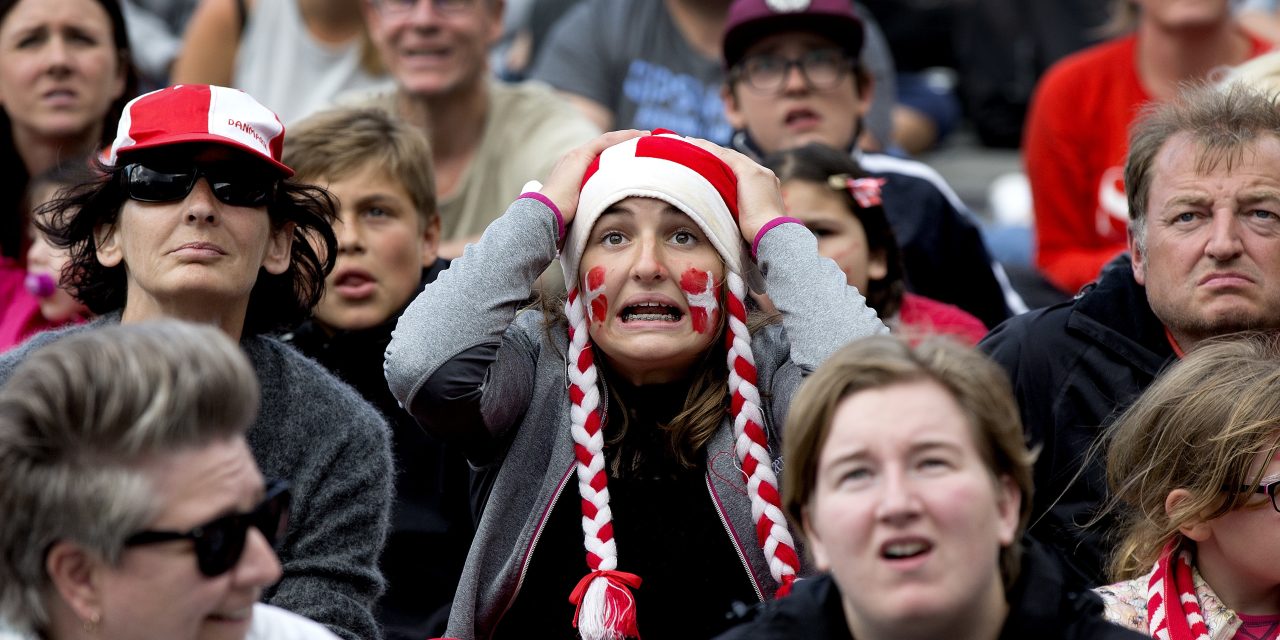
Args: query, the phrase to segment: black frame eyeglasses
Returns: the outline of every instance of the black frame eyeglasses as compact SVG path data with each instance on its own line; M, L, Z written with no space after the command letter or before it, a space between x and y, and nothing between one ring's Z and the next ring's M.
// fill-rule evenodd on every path
M409 14L418 4L422 0L369 0L374 8L386 17L393 18L399 18ZM477 0L426 0L431 3L433 11L445 15L457 15L465 13L473 9L477 3Z
M767 53L745 57L732 72L749 87L760 93L779 93L783 91L792 67L797 68L807 86L812 90L828 90L834 88L852 71L854 62L843 50L831 48L809 50L797 58L786 58L779 55Z
M274 549L283 536L287 525L291 496L289 484L284 481L274 481L268 484L264 498L254 509L246 513L235 513L220 517L185 532L147 530L130 535L124 542L125 547L140 546L189 539L193 541L199 569L203 575L211 578L224 574L238 563L245 549L249 527L257 528Z
M231 206L250 207L268 206L275 201L280 180L276 177L224 166L202 166L195 164L184 167L168 167L154 166L143 163L130 163L125 166L120 175L125 192L129 198L140 202L157 203L179 201L188 196L199 178L204 177L216 199Z
M1248 493L1255 493L1269 496L1273 509L1280 513L1280 504L1277 503L1277 493L1280 492L1280 478L1257 486L1242 484L1237 487L1225 486L1224 490Z

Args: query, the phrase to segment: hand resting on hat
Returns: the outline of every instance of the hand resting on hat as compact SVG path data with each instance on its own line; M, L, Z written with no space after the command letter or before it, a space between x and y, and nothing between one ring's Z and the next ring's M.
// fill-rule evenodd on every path
M684 138L689 142L712 153L731 168L736 176L738 188L738 225L743 238L748 245L752 244L760 230L773 219L786 216L781 194L780 183L773 171L758 164L740 152L722 147L704 139L694 138Z
M569 151L557 162L539 191L556 205L566 228L572 221L576 212L583 176L593 160L606 149L612 146L643 135L649 135L648 131L630 129L604 133L588 142Z

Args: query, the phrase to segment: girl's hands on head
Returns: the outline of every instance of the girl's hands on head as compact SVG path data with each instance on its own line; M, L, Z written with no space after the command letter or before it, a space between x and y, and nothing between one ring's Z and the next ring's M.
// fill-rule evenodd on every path
M650 132L631 129L605 133L584 144L569 151L555 164L539 192L550 199L557 207L566 227L571 223L576 213L583 177L594 158L607 148L633 138L648 134Z
M754 242L759 231L772 220L786 215L781 193L780 182L774 173L738 151L723 148L705 139L685 138L690 142L708 151L727 164L736 176L738 189L739 228L743 238L748 245Z

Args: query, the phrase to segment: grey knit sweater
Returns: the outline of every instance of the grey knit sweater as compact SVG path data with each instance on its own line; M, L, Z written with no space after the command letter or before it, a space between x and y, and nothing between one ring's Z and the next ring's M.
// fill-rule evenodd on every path
M447 635L460 639L489 638L520 587L526 565L553 505L558 499L578 500L570 475L574 462L566 381L566 338L564 329L545 331L541 314L530 310L517 316L517 307L529 294L536 278L555 257L558 229L553 211L535 199L521 198L411 304L400 319L387 352L386 371L391 390L425 427L442 437L473 444L486 440L497 444L483 460L474 460L483 483L493 483L453 604ZM807 374L845 342L887 330L834 263L818 256L814 236L799 224L781 224L760 240L758 265L784 322L756 332L752 344L772 452L779 452L779 432L793 394ZM777 590L757 541L747 490L733 450L733 429L727 418L706 446L708 491L743 562L744 570L763 600ZM469 391L447 378L451 360L468 358L485 346L498 348L483 380L478 419L470 420L457 406ZM487 430L478 437L466 429Z
M263 476L290 481L293 497L289 525L280 554L284 578L265 594L265 601L324 624L347 640L377 640L382 636L371 611L384 586L377 562L385 539L392 500L393 467L387 426L380 414L355 391L328 373L325 369L274 338L248 335L241 342L261 383L261 411L246 436ZM0 384L6 381L27 354L64 336L121 321L117 312L83 325L36 335L19 348L0 356Z

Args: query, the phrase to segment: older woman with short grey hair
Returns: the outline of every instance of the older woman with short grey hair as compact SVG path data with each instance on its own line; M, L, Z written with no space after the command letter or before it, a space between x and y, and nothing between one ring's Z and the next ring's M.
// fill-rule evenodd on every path
M217 329L170 320L109 327L68 337L30 355L0 391L0 546L0 638L67 640L93 636L106 639L153 638L180 640L263 638L336 638L321 625L258 602L263 589L281 578L281 567L272 547L288 516L288 485L264 482L243 435L257 414L260 392L251 365L235 343Z

